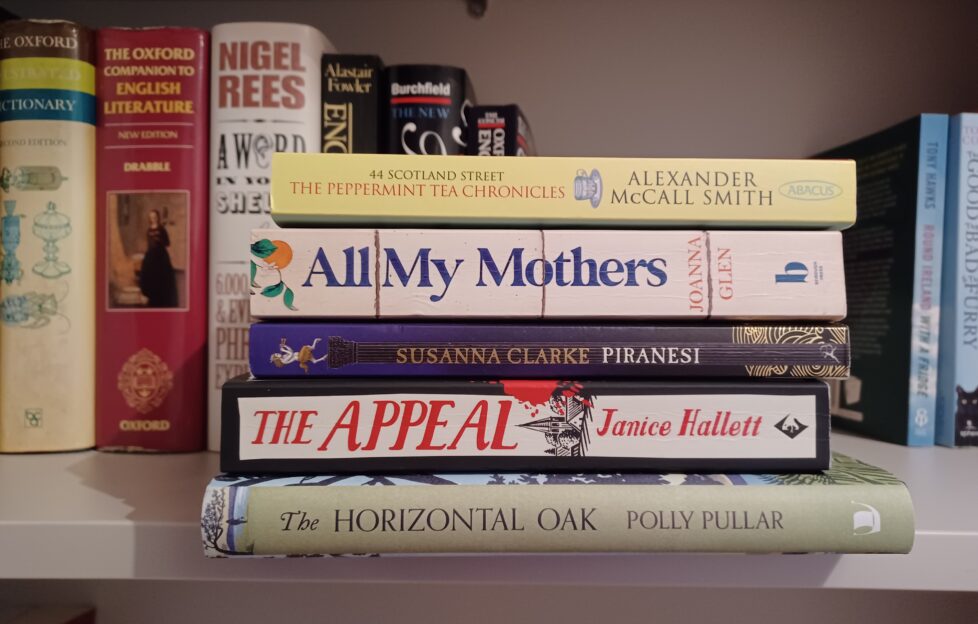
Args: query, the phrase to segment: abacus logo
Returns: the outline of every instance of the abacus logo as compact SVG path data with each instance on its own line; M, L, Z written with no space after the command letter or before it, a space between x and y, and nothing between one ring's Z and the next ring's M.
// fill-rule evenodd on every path
M576 200L590 201L592 208L597 208L600 204L602 197L603 185L601 176L599 171L593 168L589 175L584 169L579 169L574 179L574 196Z

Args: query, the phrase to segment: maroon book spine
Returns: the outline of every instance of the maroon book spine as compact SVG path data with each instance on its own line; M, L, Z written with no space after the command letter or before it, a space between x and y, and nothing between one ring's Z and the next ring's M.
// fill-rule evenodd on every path
M97 298L96 445L100 450L193 451L204 449L206 418L206 383L208 195L209 34L193 28L106 29L97 32L97 90L99 101L97 137Z

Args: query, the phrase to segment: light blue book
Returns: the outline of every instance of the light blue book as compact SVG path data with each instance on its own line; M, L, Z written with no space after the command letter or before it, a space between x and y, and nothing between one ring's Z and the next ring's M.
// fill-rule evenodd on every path
M943 290L939 368L939 400L936 437L938 443L948 446L978 445L978 114L965 113L951 117L948 156L945 243L943 261Z

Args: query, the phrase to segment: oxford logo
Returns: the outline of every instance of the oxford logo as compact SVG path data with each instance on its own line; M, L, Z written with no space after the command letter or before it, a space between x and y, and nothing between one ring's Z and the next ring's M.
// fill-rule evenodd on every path
M805 201L821 201L831 199L837 197L843 193L841 187L830 182L815 180L798 180L782 184L779 188L779 193L787 198Z
M808 426L800 422L789 414L775 424L775 427L784 434L791 439L795 438L808 428Z

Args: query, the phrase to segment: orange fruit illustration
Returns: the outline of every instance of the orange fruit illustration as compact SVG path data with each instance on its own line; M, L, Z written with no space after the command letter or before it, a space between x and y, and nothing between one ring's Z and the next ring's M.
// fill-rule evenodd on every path
M288 266L292 260L293 256L293 252L291 248L286 242L279 240L271 240L272 243L277 249L263 260L269 267L281 270Z

